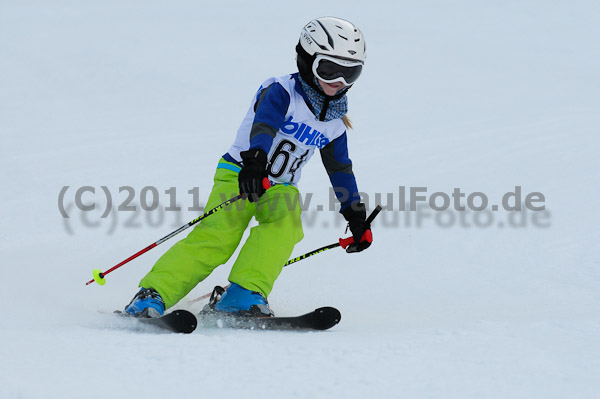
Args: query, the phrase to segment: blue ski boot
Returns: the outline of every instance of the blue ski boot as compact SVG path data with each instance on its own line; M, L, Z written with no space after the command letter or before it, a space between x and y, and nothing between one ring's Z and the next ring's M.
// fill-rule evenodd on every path
M161 317L165 311L165 304L158 292L152 288L148 289L142 287L129 304L125 308L125 312L136 317L149 317L154 318Z
M270 308L266 299L261 293L248 290L235 283L232 283L223 293L223 288L216 286L211 297L212 307L215 311L233 313L243 316L274 317L274 314Z

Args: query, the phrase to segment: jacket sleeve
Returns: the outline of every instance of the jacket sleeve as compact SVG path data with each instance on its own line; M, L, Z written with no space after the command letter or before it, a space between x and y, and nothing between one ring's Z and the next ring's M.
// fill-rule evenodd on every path
M290 94L278 83L274 83L269 86L259 91L257 95L257 100L254 107L255 115L250 134L250 148L259 148L263 150L268 154L270 150L273 140L277 132L283 124L290 102Z
M340 211L342 211L356 201L360 201L356 180L352 170L352 162L348 156L347 137L346 132L325 146L320 150L322 162L329 176L332 185L338 199L341 203L341 207Z

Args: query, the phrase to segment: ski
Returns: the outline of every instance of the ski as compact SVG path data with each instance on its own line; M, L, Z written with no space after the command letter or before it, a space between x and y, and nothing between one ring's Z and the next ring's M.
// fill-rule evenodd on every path
M209 328L226 328L239 329L262 330L327 330L338 324L341 319L341 313L336 309L332 307L323 307L300 316L290 317L271 317L249 316L238 316L221 312L209 311L204 311L198 314L198 323L200 327Z
M133 319L143 324L153 326L176 333L183 333L188 334L193 332L196 328L198 323L195 315L189 311L183 310L176 310L157 318L145 317L137 317L131 316L126 313L119 311L114 312L122 316Z

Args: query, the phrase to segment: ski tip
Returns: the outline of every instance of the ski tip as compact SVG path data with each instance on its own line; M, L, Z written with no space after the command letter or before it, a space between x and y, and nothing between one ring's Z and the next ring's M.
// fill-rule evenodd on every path
M179 332L187 334L192 333L196 328L198 323L196 316L192 313L188 311L184 310L176 310L172 312L178 320Z
M341 314L339 310L335 308L331 307L323 307L315 310L314 313L314 325L315 329L322 330L326 330L336 325L340 322L341 318Z

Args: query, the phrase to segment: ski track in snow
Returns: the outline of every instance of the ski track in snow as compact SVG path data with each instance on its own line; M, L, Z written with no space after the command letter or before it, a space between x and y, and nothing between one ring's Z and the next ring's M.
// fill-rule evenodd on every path
M207 5L194 2L108 2L7 2L0 5L0 76L4 77L0 94L2 218L0 284L5 313L0 322L0 398L242 397L247 398L596 398L600 371L600 218L597 213L600 88L595 3L586 0L563 3L508 1L496 4L469 1L424 3L333 1L326 4L310 0L298 6L233 2ZM418 223L411 214L385 211L374 224L374 246L364 253L346 256L341 250L327 251L283 270L269 300L278 315L297 315L321 306L335 306L342 311L341 323L329 331L306 333L199 329L190 335L167 334L111 315L131 300L140 277L177 238L108 276L106 286L83 286L96 266L104 270L198 215L192 212L154 224L143 214L114 213L100 221L103 205L85 221L70 203L71 219L61 218L56 201L62 186L69 186L71 203L77 187L106 185L115 195L121 186L133 186L138 196L143 186L156 186L159 193L176 186L182 207L192 206L186 191L198 186L201 201L208 194L218 157L229 147L255 90L266 77L295 71L293 47L303 24L320 14L346 17L364 30L369 52L363 76L350 92L350 116L357 129L349 133L350 151L360 190L370 194L372 210L375 192L398 193L398 186L428 186L428 192L486 192L492 205L519 184L525 193L539 190L546 196L546 227L534 227L531 212L513 228L505 212L497 212L491 226L436 225L433 212ZM294 256L333 242L344 232L342 217L326 212L304 218L305 238L294 251ZM317 158L305 167L300 191L314 193L314 204L328 204L328 180ZM177 305L197 312L203 306L189 301L226 283L230 260Z

